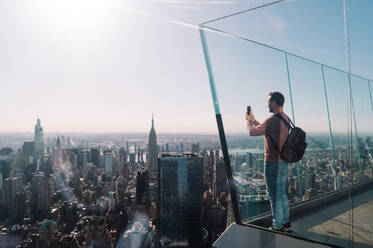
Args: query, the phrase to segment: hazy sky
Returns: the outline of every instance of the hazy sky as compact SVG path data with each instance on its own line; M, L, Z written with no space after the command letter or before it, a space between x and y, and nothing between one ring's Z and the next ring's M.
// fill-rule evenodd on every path
M0 104L0 131L32 131L37 117L41 119L46 132L65 132L76 131L99 132L149 132L152 112L155 118L156 132L182 132L216 133L216 125L198 29L193 28L196 24L270 1L180 0L117 1L65 0L0 1L0 83L1 87ZM248 13L238 18L232 18L228 21L214 23L215 27L246 36L278 44L305 56L315 56L325 63L324 59L338 67L344 66L343 13L338 0L327 0L328 4L323 6L303 7L306 0L292 1L285 3L292 8L290 12L264 12L252 15ZM240 61L268 65L268 61L276 62L264 51L255 55L255 60L247 60L252 54L241 53L250 47L233 42L220 37L224 44L219 45L210 34L208 38L217 77L228 76L236 70L237 86L232 85L238 92L245 93L239 89L247 87L246 75L256 75L255 82L262 82L263 72L269 76L268 83L277 77L286 79L283 68L262 67L251 74L246 69L238 70ZM372 5L368 2L360 0L365 8L353 10L364 12L351 22L354 38L350 42L354 52L352 68L360 74L372 78L372 50L367 45L372 39L372 29L355 28L366 25ZM247 104L252 104L247 97L238 98L227 90L231 82L217 79L217 83L222 82L224 86L217 87L227 131L243 132L242 112ZM265 91L271 90L270 84L263 88L261 83L254 83L250 85L250 92L261 92L255 100L258 115L262 120L268 114L265 108ZM316 21L312 35L322 27L319 40L313 36L315 42L310 41L302 24L311 27L309 20ZM234 57L234 63L229 63L228 56ZM354 39L362 45L357 46ZM240 103L234 104L239 99Z

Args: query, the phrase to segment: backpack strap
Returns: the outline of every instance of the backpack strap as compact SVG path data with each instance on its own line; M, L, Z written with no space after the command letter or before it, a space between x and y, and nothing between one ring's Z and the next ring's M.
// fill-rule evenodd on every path
M280 152L279 147L278 146L272 137L268 132L268 134L266 133L265 135L270 138L271 141L275 147L278 152L279 154Z
M290 118L288 118L289 122L285 120L285 118L280 114L278 113L273 116L275 116L281 120L287 127L289 130L295 127L293 123L291 121ZM278 152L278 153L282 153L281 152L278 145L276 143L272 137L269 133L267 135L267 133L264 135L268 136ZM291 126L290 124L291 123Z
M289 129L291 129L295 127L295 126L290 119L289 117L287 122L284 117L279 113L278 113L273 116L275 116L281 120L288 128Z

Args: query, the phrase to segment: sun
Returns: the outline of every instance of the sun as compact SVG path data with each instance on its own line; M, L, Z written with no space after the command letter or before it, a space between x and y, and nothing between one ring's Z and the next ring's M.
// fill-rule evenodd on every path
M46 0L48 1L43 1L44 7L48 15L48 20L50 21L59 28L63 29L70 32L81 31L94 31L96 27L97 23L101 23L105 21L105 4L100 0Z

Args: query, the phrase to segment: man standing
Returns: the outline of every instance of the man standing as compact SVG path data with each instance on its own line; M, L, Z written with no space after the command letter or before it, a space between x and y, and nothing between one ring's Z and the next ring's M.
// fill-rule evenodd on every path
M286 185L288 170L287 163L282 160L279 153L287 139L289 132L288 128L279 117L275 116L279 114L286 119L284 120L289 120L288 116L283 112L284 96L279 92L269 92L268 101L269 112L274 113L262 123L258 122L251 111L249 116L246 112L247 128L250 136L256 136L265 135L264 140L264 150L265 156L264 160L265 164L264 170L267 193L270 199L272 215L273 217L271 230L291 232L291 227L289 219L289 207L286 189Z

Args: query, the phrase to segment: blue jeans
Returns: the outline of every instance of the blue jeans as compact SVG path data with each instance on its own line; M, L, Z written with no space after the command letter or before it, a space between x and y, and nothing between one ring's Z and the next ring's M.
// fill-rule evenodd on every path
M288 167L286 162L265 162L265 166L264 170L267 193L269 197L270 201L272 214L273 218L272 227L276 229L280 229L283 228L283 225L289 222L289 208L288 199L286 191L286 184L288 172Z

